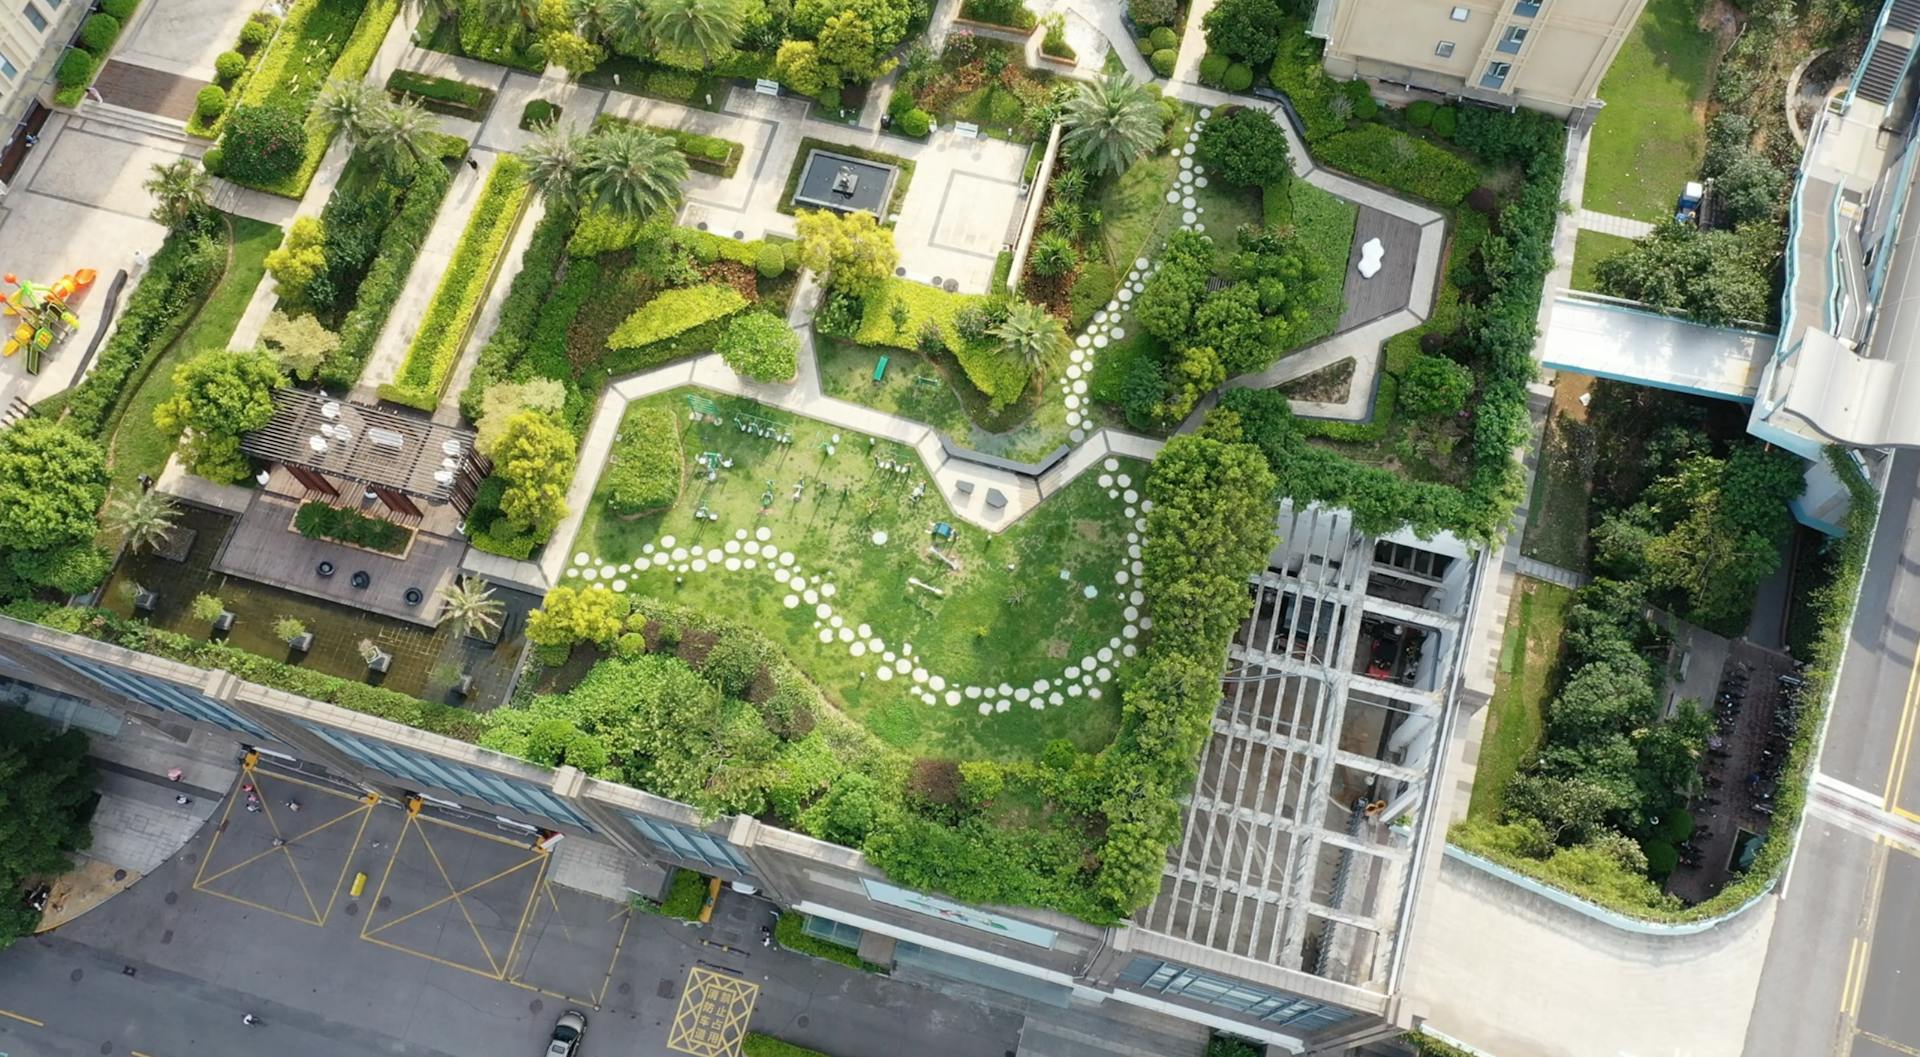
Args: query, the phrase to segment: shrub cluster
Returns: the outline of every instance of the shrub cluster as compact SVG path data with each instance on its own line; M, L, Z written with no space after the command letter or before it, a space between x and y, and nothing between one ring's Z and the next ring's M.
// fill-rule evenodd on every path
M302 535L310 539L327 539L342 543L395 554L404 550L412 535L406 529L385 520L369 517L351 509L334 507L322 502L306 502L295 512L294 527Z
M380 398L429 411L435 408L493 278L497 264L529 194L525 163L512 154L498 158L419 328L393 383L380 386Z
M637 309L608 336L608 349L637 349L674 336L700 325L729 316L747 307L748 299L730 286L715 283L665 290Z
M626 517L663 511L677 500L682 485L684 456L678 432L678 416L670 407L635 405L625 416L601 484L612 512Z
M451 183L451 176L442 165L418 166L395 215L379 237L378 248L356 292L353 306L338 329L340 342L321 367L317 378L330 388L345 389L355 385L400 293Z
M1316 147L1316 157L1328 165L1365 179L1447 206L1458 205L1481 181L1475 165L1441 148L1384 125L1368 124L1356 129L1331 136Z
M84 19L77 36L77 46L69 49L63 54L55 70L56 102L65 106L74 106L78 104L117 40L127 18L131 16L135 6L131 0L118 0L109 11L104 7Z
M431 111L472 120L482 120L493 104L495 94L491 89L441 77L397 69L390 74L385 87L393 98L415 100Z

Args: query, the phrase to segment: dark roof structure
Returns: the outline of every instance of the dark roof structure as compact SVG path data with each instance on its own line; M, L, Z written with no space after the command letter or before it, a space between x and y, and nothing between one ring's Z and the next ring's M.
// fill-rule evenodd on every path
M486 473L485 460L474 451L475 435L470 431L379 408L338 400L323 393L288 388L274 393L275 413L266 425L241 437L241 450L253 458L312 471L332 478L395 491L434 503L453 500Z

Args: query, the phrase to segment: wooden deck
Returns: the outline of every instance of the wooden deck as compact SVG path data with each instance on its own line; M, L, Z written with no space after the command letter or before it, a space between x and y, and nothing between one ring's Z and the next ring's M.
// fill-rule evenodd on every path
M1337 326L1339 332L1347 331L1400 310L1409 304L1421 229L1410 221L1361 205L1359 209L1347 269L1345 288L1346 307ZM1370 280L1357 272L1362 247L1370 238L1380 238L1384 251L1381 268Z
M439 610L438 591L454 577L468 546L463 538L420 530L404 559L346 545L309 539L290 529L301 499L262 489L234 527L213 564L217 571L370 612L432 627ZM351 585L354 572L365 571L372 580L364 590ZM325 578L316 571L321 561L332 561L336 571ZM417 587L422 600L409 604L406 591Z
M110 59L99 72L94 85L103 100L109 104L187 122L193 115L197 95L209 82Z

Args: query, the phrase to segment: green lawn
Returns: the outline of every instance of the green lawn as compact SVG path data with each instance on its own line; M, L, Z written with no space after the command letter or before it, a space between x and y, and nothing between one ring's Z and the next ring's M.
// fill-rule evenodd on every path
M184 332L158 358L129 401L109 444L111 487L117 491L137 488L137 477L143 473L158 477L174 448L173 438L165 437L153 426L153 410L173 392L172 375L177 366L200 351L225 348L264 273L264 258L279 245L283 234L280 227L240 216L228 216L233 238L227 270Z
M631 589L742 621L773 637L834 702L889 743L907 751L955 758L1032 759L1049 739L1066 738L1087 751L1110 741L1120 709L1113 683L1105 683L1039 711L1016 695L1008 712L979 715L980 697L946 704L945 691L1049 681L1047 692L1065 692L1064 670L1091 655L1107 671L1123 660L1131 581L1126 496L1110 497L1096 470L1084 475L1003 533L994 536L954 518L934 489L915 501L910 494L926 477L916 456L898 444L843 433L833 455L825 451L832 428L730 397L714 399L731 424L688 424L684 389L639 403L672 406L689 456L714 450L736 461L711 484L695 474L668 512L627 521L607 514L597 495L573 548L609 563L636 563L623 577ZM859 640L874 638L946 681L932 705L915 696L906 673L880 680L872 654L856 658L833 626L819 624L814 605L829 603ZM723 551L764 526L771 543L794 556L791 568L834 587L834 593L808 600L769 575L766 558L748 570L743 551ZM719 565L695 572L692 552L675 560L688 568L637 565L669 547L723 550ZM739 414L755 414L793 434L790 446L742 433L730 421ZM1110 487L1140 489L1145 463L1121 460ZM957 538L942 548L957 569L929 553L932 527L950 521ZM907 474L881 469L881 458L909 465ZM693 516L703 506L720 516L704 523ZM728 572L723 560L738 557L743 567ZM875 530L887 532L885 544L872 543ZM945 594L909 584L910 577Z
M1496 820L1506 784L1540 740L1549 682L1559 655L1565 613L1574 593L1560 586L1522 577L1517 580L1518 587L1511 602L1493 696L1490 703L1469 806L1470 818Z
M1178 225L1181 211L1167 203L1164 196L1178 176L1178 159L1162 150L1133 164L1116 177L1099 182L1091 201L1103 218L1096 235L1107 260L1121 273L1139 256L1150 255ZM1194 113L1187 108L1169 141L1183 142Z
M1631 247L1634 241L1622 236L1580 229L1577 233L1571 286L1575 289L1599 292L1599 287L1595 279L1595 270L1600 262Z
M1571 455L1568 445L1569 431L1590 428L1578 423L1569 423L1563 415L1555 415L1548 425L1543 442L1544 450L1537 469L1522 546L1524 555L1579 572L1587 568L1589 481Z
M973 428L966 407L946 375L920 354L892 348L875 348L837 340L823 339L816 341L816 361L823 391L829 395L922 422L952 437L966 437ZM889 368L883 380L874 382L872 375L881 356L889 358Z
M1600 86L1599 95L1606 103L1591 133L1583 205L1587 209L1656 222L1669 214L1685 182L1696 177L1704 152L1704 107L1719 49L1714 36L1697 28L1695 0L1650 0Z
M1333 334L1344 311L1344 285L1359 206L1299 179L1288 180L1289 218L1302 247L1320 268L1309 293L1310 316L1291 337L1296 348L1318 341ZM1270 219L1276 210L1267 209Z

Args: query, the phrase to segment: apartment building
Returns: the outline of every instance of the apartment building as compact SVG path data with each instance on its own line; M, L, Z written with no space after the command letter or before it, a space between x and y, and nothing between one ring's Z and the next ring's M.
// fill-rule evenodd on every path
M0 0L0 193L4 193L6 182L24 153L24 139L33 107L42 89L50 85L55 64L88 11L90 0Z
M1338 1054L1405 1029L1398 991L1419 881L1436 865L1445 825L1431 810L1455 708L1456 673L1484 555L1451 537L1371 536L1356 530L1347 511L1282 505L1270 564L1247 585L1253 610L1232 646L1197 785L1181 802L1184 834L1169 851L1159 897L1129 922L1104 927L1038 908L970 906L892 883L859 852L738 815L705 820L690 806L563 767L551 770L444 736L61 631L0 617L0 702L109 739L131 723L183 741L195 730L215 733L285 766L485 828L572 834L664 866L689 868L807 915L808 934L856 949L863 959L1118 1018L1153 1037L1191 1039L1213 1029L1271 1045L1276 1053Z
M1318 0L1310 34L1325 40L1324 66L1336 77L1370 77L1500 106L1522 106L1560 116L1575 117L1597 109L1600 82L1643 8L1646 0Z

